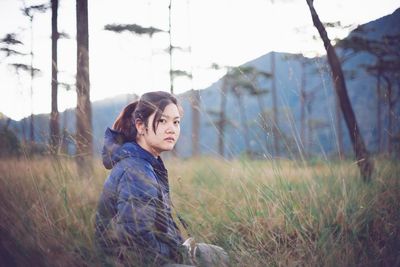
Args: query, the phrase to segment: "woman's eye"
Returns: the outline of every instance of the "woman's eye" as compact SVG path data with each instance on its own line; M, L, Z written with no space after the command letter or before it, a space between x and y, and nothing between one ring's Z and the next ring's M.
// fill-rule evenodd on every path
M159 123L163 123L162 124L166 123L166 119L159 119Z
M180 121L174 121L175 126L176 125L179 125L180 123Z

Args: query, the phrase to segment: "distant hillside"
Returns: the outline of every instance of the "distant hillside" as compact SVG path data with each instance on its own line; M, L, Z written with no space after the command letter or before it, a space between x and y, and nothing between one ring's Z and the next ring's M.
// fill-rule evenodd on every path
M281 155L285 157L296 154L301 146L300 141L300 91L302 80L302 69L300 61L304 61L306 66L305 73L306 91L313 94L313 100L307 107L308 118L312 127L312 136L308 135L308 143L306 144L313 154L322 155L335 154L337 149L337 136L335 128L335 98L328 66L325 57L317 58L296 57L287 53L275 53L276 63L276 80L280 128L284 137L281 143L281 150L286 152ZM247 94L242 95L247 120L245 129L241 125L237 99L230 92L227 96L227 103L226 110L231 123L225 131L225 150L228 157L239 155L245 150L244 129L249 131L250 138L249 142L251 151L255 154L268 157L272 154L272 136L268 129L272 126L267 124L267 133L261 126L258 103L256 98ZM346 80L349 95L358 121L368 148L373 152L376 148L376 123L375 119L376 101L375 79L367 74L360 66L371 62L371 57L366 54L361 54L352 58L343 65L345 72L352 72L354 77ZM201 120L200 135L201 153L206 154L217 155L218 134L215 124L215 117L209 111L219 111L219 106L221 94L222 78L209 87L199 91L201 98ZM134 99L135 95L124 95L92 103L94 136L96 153L100 151L104 131L107 126L111 126L115 118L125 105ZM366 33L370 39L379 38L386 34L400 34L400 8L392 14L363 25L367 29L375 29ZM178 148L179 153L183 156L191 156L191 124L190 91L178 95L186 112L182 124L182 133ZM39 115L35 117L37 137L39 142L47 142L49 119L48 115ZM271 68L270 62L271 52L244 64L243 66L252 66L261 71L269 72ZM74 132L75 118L73 110L68 110L60 115L61 127L72 133ZM22 138L23 124L28 129L29 118L18 122L12 121L10 125ZM272 107L271 94L261 96L261 101L265 107L264 112L269 115ZM347 130L342 122L344 143L347 153L351 153L351 147ZM271 88L271 81L264 79L258 84L259 88ZM385 109L383 116L387 117Z
M300 99L301 77L302 70L300 60L306 63L306 90L309 94L313 90L314 99L308 108L309 118L313 127L309 146L313 154L334 154L337 150L337 135L335 124L335 97L330 74L330 70L325 57L308 59L300 57L295 60L292 55L285 53L276 53L276 72L280 127L287 138L281 145L283 150L289 150L296 154L300 145ZM347 77L346 82L349 96L364 138L369 150L375 151L377 146L376 141L376 79L367 74L361 66L367 64L371 64L371 56L364 54L360 54L345 62L342 66ZM201 138L203 151L207 153L215 153L217 145L217 131L209 125L211 118L205 111L212 109L218 109L222 79L201 92L203 117ZM248 127L252 128L251 141L251 150L255 152L268 155L272 154L272 135L264 135L259 124L259 111L255 98L247 95L244 99L248 121ZM400 35L400 9L397 9L394 13L363 25L365 37L372 40L381 38L385 35ZM238 127L232 127L227 133L226 150L235 156L244 149L243 131ZM271 53L245 63L243 66L252 66L262 71L270 71L270 61ZM239 125L239 115L237 101L229 94L227 110L232 121ZM342 119L342 134L346 153L352 152L348 131ZM272 108L271 96L267 95L262 98L268 110ZM383 107L383 127L387 122L387 108ZM265 82L259 88L271 88L271 82ZM400 106L397 104L396 113L400 115ZM396 125L398 132L400 123L398 121ZM387 142L385 134L383 142ZM292 154L287 152L286 156ZM342 54L339 49L338 54Z

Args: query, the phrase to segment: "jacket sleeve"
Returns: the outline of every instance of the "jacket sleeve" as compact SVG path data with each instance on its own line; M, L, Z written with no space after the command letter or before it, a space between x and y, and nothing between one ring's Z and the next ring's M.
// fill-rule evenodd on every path
M157 206L158 197L157 182L154 176L143 172L141 173L133 168L128 168L121 178L118 188L118 195L117 206L118 210L117 221L117 233L120 241L128 245L139 246L139 250L144 250L149 249L149 252L166 258L170 258L170 248L166 243L159 239L156 228Z

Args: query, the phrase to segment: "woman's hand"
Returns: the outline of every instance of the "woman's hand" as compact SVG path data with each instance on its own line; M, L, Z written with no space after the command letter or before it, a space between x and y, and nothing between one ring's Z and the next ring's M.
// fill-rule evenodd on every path
M196 243L194 238L193 237L189 237L183 244L180 245L179 250L183 260L183 264L194 265L196 265L195 255L195 251Z

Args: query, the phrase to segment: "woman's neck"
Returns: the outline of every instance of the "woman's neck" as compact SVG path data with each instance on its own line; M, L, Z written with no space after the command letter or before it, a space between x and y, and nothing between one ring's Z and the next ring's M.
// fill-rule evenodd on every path
M158 158L160 154L159 152L150 146L148 144L143 138L138 138L136 142L137 142L137 143L140 147L148 152L156 158Z

